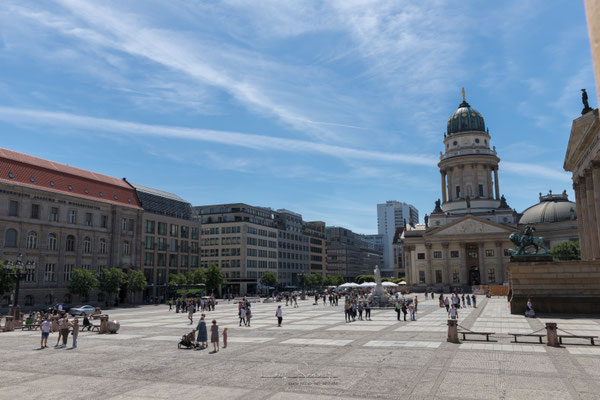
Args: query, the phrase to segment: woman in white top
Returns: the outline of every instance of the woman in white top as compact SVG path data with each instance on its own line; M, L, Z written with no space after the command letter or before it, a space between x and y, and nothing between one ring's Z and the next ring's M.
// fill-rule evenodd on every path
M458 317L458 312L456 308L453 303L449 311L449 315L451 319L457 319Z

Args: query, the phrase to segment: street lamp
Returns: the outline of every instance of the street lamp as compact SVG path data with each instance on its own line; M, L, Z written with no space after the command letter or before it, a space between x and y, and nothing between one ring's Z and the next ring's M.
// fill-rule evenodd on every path
M15 293L13 301L13 307L18 307L18 302L20 285L20 281L25 279L29 275L33 273L35 269L35 261L29 261L23 262L23 254L19 253L16 261L5 260L4 264L4 268L8 270L8 272L11 277L15 282Z

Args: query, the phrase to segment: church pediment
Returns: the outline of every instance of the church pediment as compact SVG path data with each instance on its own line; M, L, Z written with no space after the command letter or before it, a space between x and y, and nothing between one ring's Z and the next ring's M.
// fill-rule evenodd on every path
M513 232L513 228L504 226L484 219L473 217L466 217L445 226L443 226L427 235L428 236L437 236L482 234L492 234L499 233L508 235Z

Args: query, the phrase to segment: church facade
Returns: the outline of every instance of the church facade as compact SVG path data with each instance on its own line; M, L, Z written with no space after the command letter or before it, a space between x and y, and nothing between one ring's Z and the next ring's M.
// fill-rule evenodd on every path
M401 241L404 251L404 263L406 267L407 283L414 288L427 288L446 291L457 288L464 288L482 284L502 284L507 278L506 271L510 256L508 249L514 246L508 239L510 233L517 231L518 215L508 205L504 196L500 196L499 173L499 158L494 147L490 146L491 136L480 113L466 102L463 89L463 101L447 121L447 131L444 135L444 152L440 152L441 196L430 216L425 216L425 224L409 226L404 230Z

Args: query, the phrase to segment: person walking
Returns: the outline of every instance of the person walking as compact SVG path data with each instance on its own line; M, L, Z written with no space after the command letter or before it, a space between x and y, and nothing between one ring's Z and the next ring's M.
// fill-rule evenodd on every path
M395 310L397 314L397 320L400 321L400 314L402 310L403 305L399 302L397 302L395 308Z
M359 320L363 320L362 316L363 312L363 306L362 302L359 302L358 306L357 306L359 318Z
M450 302L448 297L445 297L444 300L444 305L448 313L449 309Z
M466 308L465 299L465 297L464 292L461 297L462 303L462 307L465 308Z
M414 312L417 312L418 302L418 297L416 296L415 295L413 303L414 305Z
M348 301L347 300L344 306L345 316L345 322L351 322L350 311L350 302Z
M405 302L402 302L401 306L401 310L403 314L403 320L406 321L407 311L407 307Z
M193 319L194 307L190 304L189 303L187 308L188 312L188 318L190 321L190 325L193 324Z
M278 307L276 311L275 315L277 318L278 323L278 327L281 327L282 321L282 310L281 305L278 305Z
M249 328L250 327L251 317L252 317L252 313L250 308L249 307L246 311L246 324Z
M70 325L70 324L66 315L63 318L62 323L60 326L60 330L63 344L59 347L63 348L66 347L68 341L68 337Z
M169 305L169 311L171 311L173 306L173 300L171 299L170 298L168 303Z
M408 308L409 308L410 318L411 321L416 321L415 314L415 308L413 304L411 303Z
M72 325L71 323L72 331L72 349L78 348L77 347L77 341L78 337L79 329L80 328L78 318L74 318Z
M242 306L239 311L239 316L240 320L239 322L239 326L241 326L243 322L246 327L246 310L245 306Z
M198 330L197 336L197 341L203 350L205 348L208 346L207 329L205 321L205 314L202 314L199 322L196 328L197 332Z
M449 313L448 313L451 319L458 319L458 311L454 305L454 303L450 309Z
M473 308L476 308L476 296L473 294L472 296Z
M466 297L466 302L468 307L471 307L471 297L468 293Z
M223 331L223 348L227 348L227 342L228 328L224 328Z
M58 329L58 336L56 345L54 346L55 348L58 347L62 337L62 332L61 327L63 320L62 316L61 318L60 318L56 321L58 326L57 331Z
M371 307L370 302L366 302L365 305L365 319L366 319L370 321L371 319Z
M219 338L217 321L216 320L212 320L211 333L211 342L213 345L214 350L213 353L215 353L219 351Z
M50 317L47 317L46 319L42 321L41 326L41 348L47 348L47 342L50 332L51 326Z

